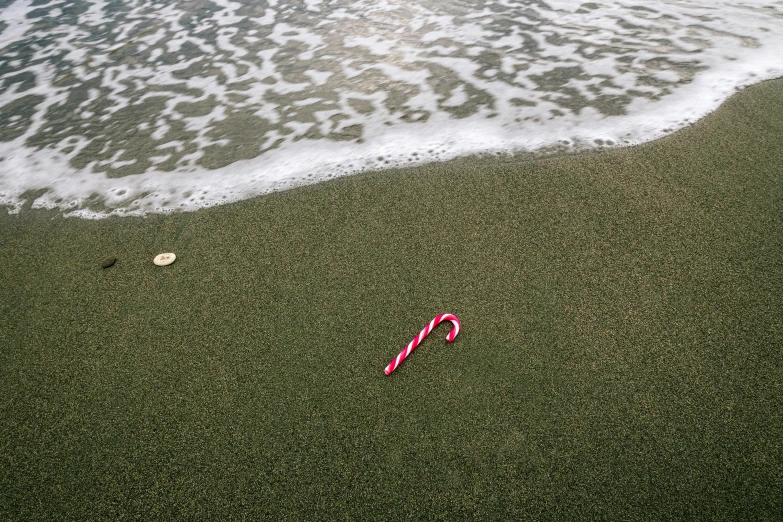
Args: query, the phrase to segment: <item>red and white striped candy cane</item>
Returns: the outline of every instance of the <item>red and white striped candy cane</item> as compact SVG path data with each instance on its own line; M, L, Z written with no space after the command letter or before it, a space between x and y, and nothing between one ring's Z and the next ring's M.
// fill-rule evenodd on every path
M449 342L452 342L460 331L460 321L454 314L440 314L433 319L407 346L399 355L388 364L384 371L385 375L390 375L401 363L423 340L437 325L446 320L451 321L453 325L452 329L445 339Z

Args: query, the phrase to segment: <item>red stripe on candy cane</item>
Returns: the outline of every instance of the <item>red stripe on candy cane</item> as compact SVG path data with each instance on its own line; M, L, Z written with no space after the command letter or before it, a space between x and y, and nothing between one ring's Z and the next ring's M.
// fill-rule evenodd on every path
M385 375L390 375L402 362L424 339L437 325L444 321L450 321L453 326L446 338L447 342L453 342L460 330L461 325L459 319L452 314L440 314L433 319L406 347L397 357L390 362L384 370Z

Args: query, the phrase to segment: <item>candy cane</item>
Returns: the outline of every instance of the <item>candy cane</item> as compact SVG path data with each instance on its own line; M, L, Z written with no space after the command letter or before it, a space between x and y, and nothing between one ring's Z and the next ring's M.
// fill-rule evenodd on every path
M392 360L384 370L385 375L390 375L401 363L423 340L437 325L446 320L451 321L453 325L452 329L445 339L449 342L452 342L460 331L460 322L458 318L451 314L440 314L433 319L407 346L394 360Z

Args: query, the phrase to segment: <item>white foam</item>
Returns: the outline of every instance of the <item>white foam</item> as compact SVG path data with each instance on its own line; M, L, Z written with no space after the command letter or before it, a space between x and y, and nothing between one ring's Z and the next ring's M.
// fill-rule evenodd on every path
M26 34L34 25L34 20L27 17L27 13L33 8L32 4L34 0L17 0L0 11L0 21L8 25L0 34L0 50L24 38Z
M440 160L481 152L539 151L556 146L572 150L597 146L636 144L665 135L706 115L740 87L783 74L783 1L759 6L737 2L607 1L590 8L564 0L543 3L500 0L491 9L480 1L472 12L466 3L431 8L423 4L361 0L307 1L293 19L274 0L251 17L241 2L214 0L210 17L199 19L195 28L186 26L187 5L135 3L119 18L103 1L95 1L76 26L60 26L53 45L39 47L30 55L44 61L32 63L21 55L5 63L37 79L23 93L42 97L22 135L0 145L0 203L18 212L25 191L48 189L32 203L34 208L59 208L69 215L96 217L196 209L362 170ZM149 138L147 158L133 157L117 136L108 135L97 155L81 171L68 164L92 142L77 130L35 151L24 143L51 128L46 111L66 103L73 87L56 81L66 70L83 83L99 78L101 91L91 86L73 114L95 133L115 121L117 112L153 98L165 97L164 108L145 120L128 123ZM238 113L253 114L265 122L255 135L242 137L264 154L213 171L197 165L211 147L231 146L230 138L211 133ZM0 13L8 27L0 34L0 49L32 35L31 1L19 0ZM215 105L206 115L190 116L175 109L180 103L208 102ZM112 178L102 171L137 165L142 160L152 165L140 174ZM0 107L20 97L20 83L0 89ZM103 197L101 210L91 209L86 201L95 193ZM45 61L65 51L69 68ZM91 29L116 26L97 43ZM178 158L173 171L159 171L156 166L173 159ZM315 131L340 140L305 138ZM615 115L603 112L604 103L612 104ZM203 71L180 77L193 66ZM7 121L16 125L23 121L18 115ZM342 134L362 131L355 139Z

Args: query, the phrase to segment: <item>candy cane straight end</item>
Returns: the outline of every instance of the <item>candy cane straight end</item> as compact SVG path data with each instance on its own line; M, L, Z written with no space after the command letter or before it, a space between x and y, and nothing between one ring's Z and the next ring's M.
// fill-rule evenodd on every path
M409 344L397 357L390 362L384 370L385 375L390 375L402 362L423 340L438 324L446 320L451 321L453 326L446 338L447 342L453 342L460 330L460 322L458 318L452 314L440 314L433 319Z

